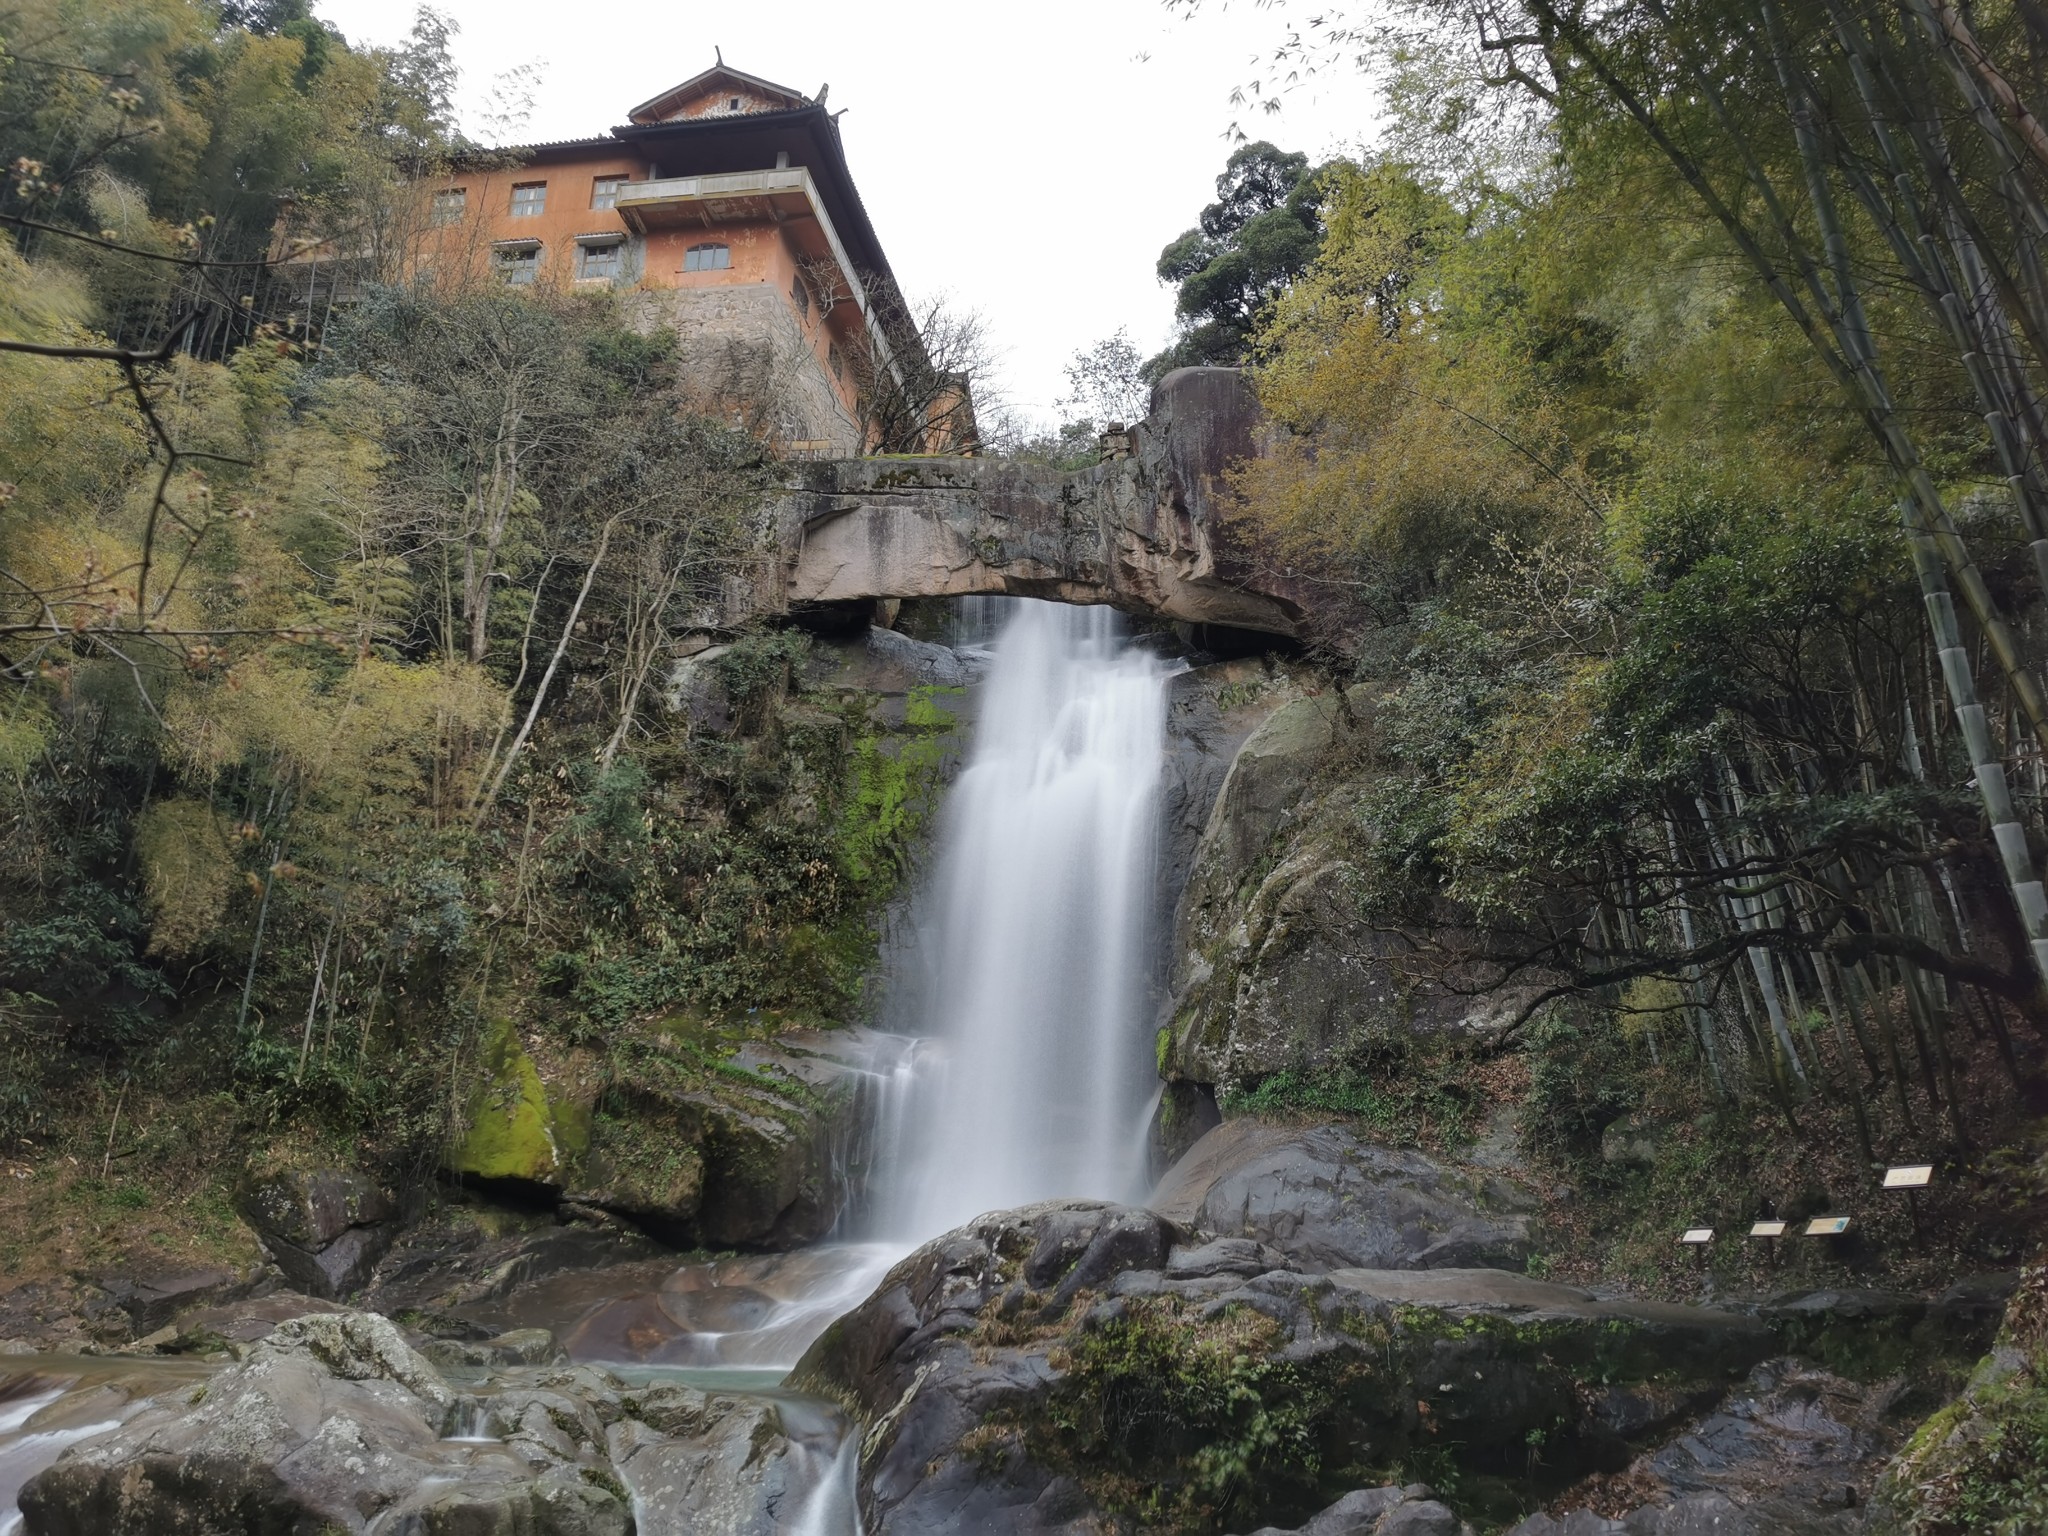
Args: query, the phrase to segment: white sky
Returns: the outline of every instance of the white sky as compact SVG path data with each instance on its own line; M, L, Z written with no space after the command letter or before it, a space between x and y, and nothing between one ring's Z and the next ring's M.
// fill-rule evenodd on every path
M736 7L637 0L437 0L457 24L465 126L477 133L494 78L521 64L540 64L538 92L523 138L530 142L586 136L623 122L629 108L711 65L716 44L730 65L809 94L828 81L854 176L898 276L912 297L944 290L987 318L1004 358L999 385L1024 412L1049 423L1071 354L1125 326L1144 355L1158 350L1172 332L1172 295L1152 275L1159 249L1194 222L1230 149L1229 125L1319 158L1370 137L1376 112L1371 88L1360 76L1335 75L1294 91L1277 116L1247 115L1230 104L1231 91L1261 74L1255 58L1277 44L1287 19L1254 0L1209 0L1192 20L1154 0L1034 0L1021 6L964 0L742 0ZM416 0L316 0L316 12L355 43L393 44L409 33Z

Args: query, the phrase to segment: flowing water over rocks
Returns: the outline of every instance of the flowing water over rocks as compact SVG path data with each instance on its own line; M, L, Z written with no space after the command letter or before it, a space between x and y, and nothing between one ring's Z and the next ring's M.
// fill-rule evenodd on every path
M877 1197L880 1228L913 1242L984 1212L1056 1195L1135 1198L1143 1178L1135 1137L1150 1086L1143 1021L1150 961L1167 671L1154 657L1123 642L1114 612L1021 601L999 635L971 761L952 790L908 994L895 1000L918 1034L938 1041L936 1060L915 1085L902 1170Z

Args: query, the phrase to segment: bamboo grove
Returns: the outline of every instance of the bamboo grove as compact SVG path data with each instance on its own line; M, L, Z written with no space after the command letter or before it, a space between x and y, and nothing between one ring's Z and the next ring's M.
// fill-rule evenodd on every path
M692 411L671 332L635 329L608 296L509 292L497 282L411 280L408 177L460 145L448 121L449 29L428 12L407 48L359 51L293 1L213 8L177 0L23 0L0 13L0 475L0 1141L34 1144L110 1082L170 1123L228 1091L225 1134L305 1115L341 1135L375 1124L395 1157L433 1158L489 988L549 960L564 980L647 951L647 1007L712 970L732 992L731 958L788 895L806 914L832 913L850 885L823 877L814 854L776 868L792 839L830 847L832 824L756 835L725 816L762 771L682 753L659 703L676 627L710 611L751 556L769 465L756 438ZM319 259L282 263L307 238L352 257L341 303ZM777 642L749 670L786 678L795 651ZM839 791L836 778L806 786L814 809Z
M1396 29L1324 15L1289 45L1302 68L1365 56L1384 68L1395 110L1384 154L1328 173L1323 254L1265 316L1252 361L1286 445L1243 478L1285 557L1311 563L1352 608L1366 675L1382 681L1380 777L1360 802L1368 907L1407 937L1418 972L1465 989L1520 988L1524 1020L1569 994L1603 999L1650 1050L1685 1053L1719 1094L1846 1103L1870 1156L1869 1103L1888 1097L1905 1123L1971 1143L1964 1057L1994 1055L2013 1085L2032 1076L2048 1022L2041 613L2048 585L2044 239L2048 140L2030 105L2048 84L2048 17L2027 3L1960 10L1941 1L1410 7Z

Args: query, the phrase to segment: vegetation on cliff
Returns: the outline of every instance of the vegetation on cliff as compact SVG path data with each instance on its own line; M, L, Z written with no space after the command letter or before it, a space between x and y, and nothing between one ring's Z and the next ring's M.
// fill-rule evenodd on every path
M1584 998L1567 1054L1608 1060L1588 1029L1661 1071L1680 1067L1696 1102L1766 1100L1840 1128L1865 1163L1995 1140L2038 1081L2048 1011L2035 951L2040 840L2035 538L2037 350L2025 214L2044 166L2010 161L2011 120L1973 112L1974 73L1914 66L1918 13L1712 6L1576 17L1533 3L1513 43L1475 45L1462 16L1419 9L1379 47L1396 111L1380 154L1320 173L1321 247L1308 269L1261 310L1251 355L1278 442L1239 482L1279 551L1321 576L1335 640L1374 694L1370 760L1340 828L1371 925L1403 936L1414 981L1521 994L1514 1039L1552 998ZM2024 94L2034 83L2017 10L1974 21ZM1906 141L1905 102L1944 115L1949 172ZM1329 16L1300 45L1368 34ZM1308 1098L1329 1098L1330 1080L1296 1074ZM1941 285L1981 274L1967 304Z
M163 1243L210 1242L211 1224L167 1219L235 1171L238 1149L261 1140L417 1178L466 1135L479 1093L510 1071L514 1097L548 1109L532 1061L604 1052L623 1020L692 1012L709 1071L752 1032L854 1018L872 951L871 920L916 832L950 718L931 698L893 728L857 692L805 690L802 633L715 634L725 584L747 572L774 469L754 438L690 413L671 335L637 329L611 299L411 280L404 181L450 152L448 30L426 12L408 48L360 51L296 4L216 10L187 0L27 1L0 9L0 139L11 167L0 195L0 715L0 1147L34 1153L78 1148L81 1163L40 1162L20 1242L58 1206L91 1207L83 1155L108 1191L165 1213ZM338 303L317 252L364 251ZM479 1171L505 1175L533 1149L508 1143L477 1151ZM676 675L677 637L737 640ZM210 1149L169 1166L148 1150L166 1134ZM265 264L277 243L321 242L311 263Z

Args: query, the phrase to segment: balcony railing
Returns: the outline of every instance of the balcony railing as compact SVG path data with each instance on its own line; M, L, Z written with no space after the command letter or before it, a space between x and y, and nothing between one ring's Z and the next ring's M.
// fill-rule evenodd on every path
M667 201L750 196L789 191L807 191L808 173L801 167L671 178L624 183L617 189L616 202L619 207L635 204Z

